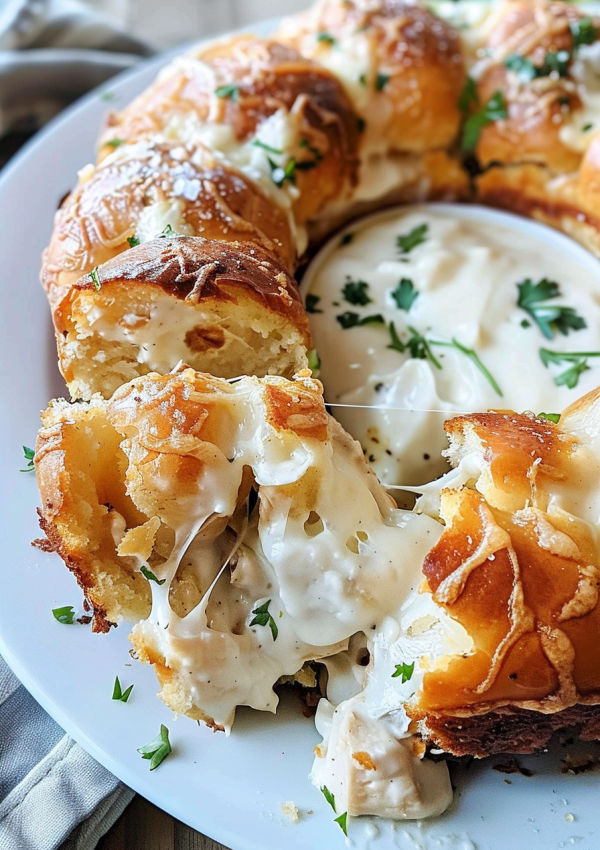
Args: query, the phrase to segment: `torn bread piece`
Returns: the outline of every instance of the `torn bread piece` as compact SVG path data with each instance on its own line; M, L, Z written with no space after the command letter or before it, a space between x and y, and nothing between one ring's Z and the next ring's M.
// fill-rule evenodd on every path
M181 361L219 377L231 378L244 374L277 374L289 377L307 365L307 352L311 346L308 322L294 279L268 252L253 243L227 243L195 237L171 236L142 243L102 265L68 288L53 313L61 369L73 398L89 399L96 392L108 397L127 380L154 371L167 373Z
M95 612L96 629L104 630L123 618L137 620L131 637L140 660L153 663L162 687L161 696L174 710L228 731L238 704L274 712L278 700L272 687L281 677L295 674L305 662L342 651L355 631L369 630L418 583L421 562L442 529L431 518L398 510L367 465L360 448L325 411L321 385L304 372L291 382L279 377L244 378L232 383L187 369L174 375L141 377L120 388L111 400L77 404L56 401L44 414L37 447L36 466L42 499L41 522L51 543L76 576Z
M541 749L557 729L578 725L582 739L600 739L600 607L598 601L600 582L600 497L600 391L596 390L565 410L558 424L529 415L500 412L457 417L445 425L451 443L447 456L456 469L429 486L416 508L441 518L446 528L424 561L422 595L428 599L430 622L416 616L408 628L434 629L449 618L470 640L458 650L426 654L421 660L417 692L405 705L424 740L451 753L481 757L505 752L527 753Z

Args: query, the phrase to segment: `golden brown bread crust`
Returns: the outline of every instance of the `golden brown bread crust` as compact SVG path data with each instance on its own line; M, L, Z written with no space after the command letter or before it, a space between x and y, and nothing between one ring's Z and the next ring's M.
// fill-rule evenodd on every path
M495 92L501 91L507 108L508 117L490 124L482 130L476 150L478 158L484 167L494 162L505 164L534 162L544 165L555 174L565 174L576 169L581 161L581 153L564 143L560 136L563 125L582 105L577 86L571 76L559 76L556 72L530 80L522 78L518 72L507 69L504 62L512 56L525 57L537 68L542 67L549 52L568 51L570 67L575 56L574 40L570 25L587 16L572 4L547 0L506 0L494 19L487 42L482 46L492 54L478 80L479 102L484 105ZM596 31L600 32L600 19L593 19Z
M228 242L254 242L273 254L287 269L293 269L295 262L295 248L286 214L244 176L218 161L208 149L200 145L191 148L172 142L153 142L120 147L96 169L84 174L79 184L57 211L51 242L43 257L42 281L52 305L60 299L62 289L74 283L78 278L130 248L129 239L135 237L140 218L157 204L175 211L175 217L181 221L185 233Z
M516 751L531 751L567 722L561 711L584 722L588 706L600 705L600 643L591 636L600 634L600 561L595 528L556 505L550 494L575 475L573 460L582 449L577 438L552 423L517 413L492 413L458 417L446 424L451 441L465 444L464 453L477 444L487 466L476 491L467 487L442 491L441 515L446 527L438 543L430 550L422 569L435 602L463 627L474 643L471 653L449 657L426 672L417 699L406 708L424 734L451 753L483 755L513 749L509 741L514 716ZM517 732L524 711L532 717L530 738L525 740ZM492 744L477 736L495 729L497 741ZM599 707L587 713L598 729ZM537 713L557 716L551 721L537 720ZM467 722L464 732L459 729L464 718Z
M374 3L363 0L324 0L298 20L284 35L287 41L316 60L325 62L328 50L344 51L350 48L347 62L360 73L351 50L352 39L358 36L367 42L372 66L364 84L372 94L373 108L388 116L382 131L387 149L391 152L423 152L452 145L458 132L460 117L457 102L467 74L459 33L423 6L399 0L378 0ZM318 38L322 33L334 37L336 44Z
M293 144L284 152L296 160L295 181L299 194L293 205L296 222L301 225L315 216L326 203L341 196L356 180L358 133L356 117L342 86L330 72L289 48L272 41L249 36L242 36L206 46L165 70L159 79L122 112L112 116L101 140L100 159L112 150L106 143L113 139L132 141L159 133L164 134L175 121L184 119L230 127L238 143L250 142L262 122L279 111L292 116L295 130ZM220 96L215 91L232 85L236 94Z
M585 157L580 172L555 179L544 167L531 164L492 168L475 179L476 198L480 203L501 208L540 221L565 233L583 245L595 255L600 257L600 208L599 199L600 181L594 160L600 148L600 139L594 139Z
M226 243L195 237L164 237L141 244L113 258L62 292L53 312L60 366L73 398L88 398L98 392L108 398L123 382L152 371L169 372L182 360L195 368L229 379L245 372L260 375L276 372L289 377L306 365L306 351L312 347L308 322L294 279L268 252L251 243Z
M268 310L281 314L299 329L308 347L311 341L308 321L295 281L287 271L276 263L268 252L251 243L224 243L197 237L167 237L153 240L133 248L124 255L120 255L101 266L94 275L102 288L116 284L156 286L175 298L194 304L206 301L232 301L242 296L262 303ZM72 288L74 296L80 291L97 292L97 285L90 273L80 278ZM63 303L55 314L57 332L61 333L68 327Z

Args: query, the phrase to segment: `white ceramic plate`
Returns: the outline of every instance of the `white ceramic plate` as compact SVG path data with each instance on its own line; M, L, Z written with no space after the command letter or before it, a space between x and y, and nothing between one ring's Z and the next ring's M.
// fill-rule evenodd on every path
M61 197L74 184L76 170L91 160L100 122L108 106L122 106L152 80L160 61L155 61L105 87L115 96L109 104L97 91L66 112L21 153L0 179L0 254L2 321L0 336L0 469L2 474L0 588L0 651L38 701L86 750L138 792L187 823L236 850L306 850L343 848L345 839L323 797L307 780L317 736L311 720L303 718L298 703L290 699L275 717L242 710L229 740L184 718L176 719L155 695L157 686L152 670L131 661L125 625L106 636L92 634L88 626L58 624L50 609L65 605L80 606L81 592L58 558L42 553L28 545L38 534L35 510L39 500L33 474L22 474L22 444L33 446L41 410L52 396L62 394L48 310L38 279L40 254L50 235L53 214ZM580 850L594 850L600 842L599 775L561 775L561 759L566 752L559 746L548 755L521 760L536 772L534 776L504 775L482 764L453 771L457 790L452 810L432 823L371 824L355 821L350 827L350 841L375 850L453 848L464 850L505 850L514 843L531 850L576 846ZM174 753L152 774L135 749L154 738L163 722L170 730ZM136 684L128 704L110 700L116 673L124 685ZM293 826L279 805L292 800L301 811L301 821Z

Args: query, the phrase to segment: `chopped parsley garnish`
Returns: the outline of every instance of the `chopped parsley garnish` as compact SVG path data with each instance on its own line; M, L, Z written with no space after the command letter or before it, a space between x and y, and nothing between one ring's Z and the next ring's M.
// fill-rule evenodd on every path
M124 143L124 139L115 138L113 139L107 140L104 144L111 147L116 148L120 146L120 145Z
M553 52L547 52L542 66L535 66L531 60L524 56L512 54L505 60L504 64L507 69L516 74L519 80L523 82L527 82L537 78L550 76L552 73L556 73L559 77L567 77L571 55L568 51L564 50Z
M515 54L511 54L505 59L504 64L507 69L517 75L519 79L524 82L532 80L537 76L537 71L531 60L524 56Z
M98 268L97 266L90 272L90 276L92 280L95 290L99 292L101 288L101 284L98 273Z
M346 836L348 835L347 830L347 811L341 815L333 821L338 824Z
M359 83L364 86L366 86L367 80L366 81L366 76L364 73L359 76Z
M347 233L341 238L340 243L340 247L343 247L349 244L353 241L354 235L353 233Z
M539 353L544 366L549 367L549 365L560 365L564 363L568 363L572 364L568 369L554 377L554 383L558 386L565 386L570 389L574 389L578 384L579 378L582 373L590 369L587 362L588 358L593 357L600 357L600 351L574 352L555 352L544 348L540 348Z
M130 685L125 691L122 691L121 685L118 676L116 676L113 690L112 699L126 703L133 689L134 685Z
M391 291L391 296L395 301L398 308L408 312L411 308L412 305L418 297L419 293L416 289L411 279L406 278L402 278L396 288Z
M313 372L313 377L317 378L319 374L321 366L321 362L316 349L313 349L308 352L307 358L308 362L308 368Z
M146 566L141 566L140 571L148 581L153 581L160 586L165 583L166 579L159 580L153 572Z
M464 151L469 151L474 149L477 144L482 129L498 120L504 119L508 117L508 113L502 92L498 89L489 99L485 105L477 112L468 117L463 128L461 146Z
M330 34L326 32L321 32L317 34L316 41L319 43L325 43L329 45L335 45L337 42L336 38Z
M251 613L255 615L253 619L250 623L250 627L256 625L264 626L268 625L271 631L274 642L278 635L278 628L273 617L268 611L271 600L269 599L262 605L252 610Z
M252 143L253 146L260 148L273 154L278 155L282 154L283 150L275 148L270 146L258 139L253 139Z
M132 236L127 238L127 242L129 243L130 248L136 247L140 244L140 240L136 237Z
M239 88L238 84L229 84L218 87L215 91L216 96L220 98L226 98L230 99L234 102L238 102L239 98Z
M167 238L172 237L177 235L176 231L172 227L170 224L167 224L162 232L158 238Z
M335 798L333 794L329 790L326 786L322 786L320 789L324 796L326 800L332 808L335 813L336 811Z
M388 329L390 334L391 342L386 348L403 353L409 350L409 356L415 359L429 359L437 369L442 369L441 365L431 350L429 343L424 336L419 333L414 327L408 326L411 335L405 343L398 336L394 323L390 322Z
M27 446L23 446L24 459L28 462L26 468L19 470L21 472L29 472L34 471L34 462L35 450Z
M447 347L454 347L472 360L472 361L490 384L496 393L503 398L503 392L495 379L480 359L474 349L465 346L453 337L452 342L432 341L430 344Z
M361 318L359 314L351 311L348 311L335 317L343 329L349 329L354 327L367 325L370 324L385 324L385 318L380 314L374 314Z
M145 759L150 759L150 769L151 771L158 767L162 762L172 751L169 739L169 732L166 726L161 723L160 731L156 738L148 744L136 750Z
M536 418L546 420L556 424L559 422L561 414L557 413L553 413L539 412Z
M403 684L410 680L414 672L415 663L414 661L410 664L403 663L395 665L395 671L392 675L392 678L397 678L401 677L401 683Z
M457 103L459 110L464 113L468 113L471 106L477 106L479 103L479 98L475 81L472 77L467 77Z
M592 44L597 39L597 32L590 17L584 17L570 22L569 26L573 39L573 45L575 50L582 45Z
M348 275L347 281L342 288L342 294L344 299L350 304L364 306L372 302L372 301L367 292L369 285L367 282L360 280L353 281Z
M391 340L391 344L386 347L388 348L403 353L406 351L406 346L402 342L398 336L394 323L390 321L389 330Z
M412 333L406 343L406 347L409 351L412 358L417 359L429 359L437 369L442 369L442 366L432 352L429 343L424 336L419 333L415 328L409 326L408 330Z
M51 610L54 617L59 623L64 624L73 624L74 622L75 613L72 606L66 606L57 608Z
M536 77L550 76L553 72L563 78L568 76L569 64L572 55L566 50L561 50L554 52L548 52L545 57L543 65L537 71Z
M316 167L319 162L323 159L323 155L319 149L309 143L308 139L302 138L299 143L299 147L305 148L312 153L316 160L302 161L296 163L296 168L302 170L307 170Z
M363 133L366 127L366 123L365 119L359 116L358 118L357 116L357 127L359 134Z
M586 132L590 131L593 127L594 126L593 123L586 123L582 128L582 132Z
M542 303L551 300L560 296L560 290L557 283L544 278L534 285L532 279L527 279L517 285L519 292L517 303L519 307L527 312L538 326L542 333L547 339L551 340L557 331L566 336L569 332L583 329L587 327L586 321L571 307L555 306Z
M375 90L379 92L382 91L389 81L391 76L383 73L378 73L376 78L375 85Z
M307 313L322 313L323 311L316 308L321 299L319 296L312 294L307 294L305 302L305 308Z
M396 239L396 246L401 254L406 254L413 250L416 247L426 241L428 232L428 223L423 224L415 227L407 234L400 235Z
M276 163L269 157L266 157L271 168L271 177L274 183L280 188L282 188L286 180L295 185L295 172L297 165L296 160L293 156L289 159L285 166L281 166Z

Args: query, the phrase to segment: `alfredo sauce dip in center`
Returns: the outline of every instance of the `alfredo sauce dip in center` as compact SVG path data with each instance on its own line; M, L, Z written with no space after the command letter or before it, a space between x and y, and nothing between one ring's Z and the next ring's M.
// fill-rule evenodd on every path
M418 485L439 475L448 467L440 454L446 445L442 424L452 413L507 409L555 414L600 383L600 262L572 241L542 225L489 209L446 204L434 204L399 208L355 222L329 242L310 266L302 285L328 403L358 407L332 407L333 414L361 443L369 461L384 483Z

